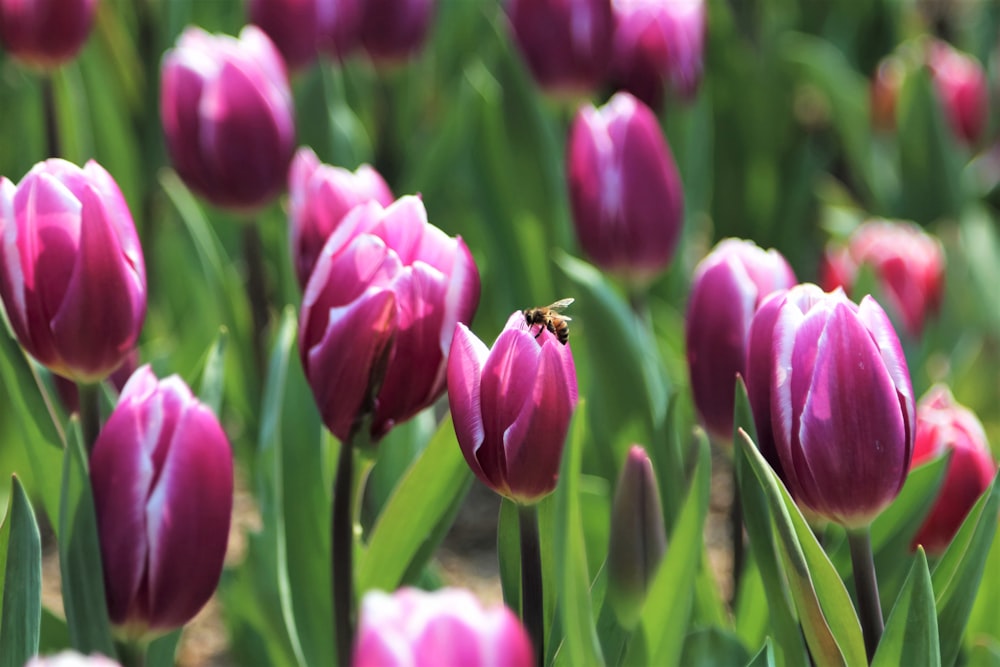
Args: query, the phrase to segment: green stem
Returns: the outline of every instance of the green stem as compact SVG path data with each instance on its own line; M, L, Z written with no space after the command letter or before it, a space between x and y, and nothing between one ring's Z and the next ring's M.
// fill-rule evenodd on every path
M266 289L266 273L263 257L263 245L257 220L252 218L243 225L243 236L244 256L247 268L247 289L251 310L253 327L252 334L252 345L258 378L263 376L265 365L265 330L268 324L269 315L268 300Z
M870 530L867 526L861 529L847 531L857 596L858 611L864 637L867 655L870 662L874 655L884 629L882 613L871 545Z
M521 560L521 617L534 645L537 665L544 665L544 633L543 590L537 509L535 505L518 505Z
M81 428L84 446L89 457L92 452L101 428L99 409L99 397L100 385L96 383L93 384L78 382L79 411Z
M61 157L61 145L58 126L58 119L56 107L53 81L51 73L42 74L41 83L44 123L46 134L46 153L49 158Z
M732 544L732 579L731 608L735 610L745 561L745 550L743 530L743 510L739 490L736 462L732 460L732 500L729 513Z
M135 641L126 641L118 645L118 652L122 667L144 667L146 663L146 653L147 645L141 642Z
M350 665L354 620L353 551L353 521L352 508L354 459L353 454L353 438L355 434L352 429L352 434L341 444L336 476L333 490L331 526L331 556L332 592L334 623L334 635L337 647L338 665Z

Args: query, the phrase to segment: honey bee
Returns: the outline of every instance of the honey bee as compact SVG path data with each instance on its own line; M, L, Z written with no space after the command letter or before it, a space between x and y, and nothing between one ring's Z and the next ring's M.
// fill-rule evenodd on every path
M523 311L527 325L531 327L539 325L538 333L534 337L539 338L543 329L547 329L564 345L568 342L569 330L567 322L572 320L568 317L558 313L574 302L574 298L564 298L546 307L530 308Z

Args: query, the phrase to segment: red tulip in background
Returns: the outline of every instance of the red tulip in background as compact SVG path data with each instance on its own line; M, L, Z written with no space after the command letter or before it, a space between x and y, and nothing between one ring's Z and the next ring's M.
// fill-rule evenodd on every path
M63 160L52 159L36 164L17 186L5 178L0 179L0 293L12 328L23 348L51 371L77 381L96 382L113 372L134 348L146 314L146 276L142 250L128 206L112 176L93 160L81 168Z
M646 284L667 267L673 256L682 228L684 207L681 181L670 149L651 110L628 93L618 93L603 107L584 106L578 111L571 128L567 151L567 172L570 203L578 239L585 254L598 267L633 284Z
M922 545L929 554L939 555L946 549L974 504L992 483L997 470L982 424L973 412L956 402L946 386L936 385L918 402L916 434L911 467L915 467L950 452L944 480L931 510L913 541L913 546Z
M447 588L431 592L410 588L404 588L392 594L376 591L368 592L362 599L357 637L352 663L354 667L436 667L444 665L461 665L465 667L530 667L535 663L530 639L515 615L503 605L485 610L472 593L461 589Z
M89 463L100 542L109 615L114 624L125 627L132 634L169 631L187 623L209 599L219 583L226 548L233 500L233 468L231 447L215 415L194 397L188 387L176 375L159 381L147 365L136 371L123 390L118 403L98 437Z
M18 60L32 67L47 69L60 65L74 58L89 37L93 25L98 0L0 0L0 46Z
M570 420L578 399L575 369L570 346L559 342L556 336L540 325L528 326L523 312L517 311L511 316L490 350L463 324L455 327L447 369L449 402L458 441L467 462L478 478L497 493L521 503L537 501L554 490Z
M689 372L694 403L708 431L719 441L731 441L733 429L734 391L736 374L745 375L747 337L753 315L765 297L776 290L791 288L796 282L793 271L782 255L773 249L765 251L751 241L730 238L722 241L699 263L694 272L685 321L685 337Z
M163 56L161 71L161 116L168 153L177 172L190 188L216 205L237 210L253 210L271 201L284 187L295 144L293 102L283 58L265 33L255 26L246 26L237 38L224 35L211 35L196 27L188 27L178 40L177 45Z
M321 51L342 57L357 47L363 0L251 0L249 4L250 21L266 32L285 59L290 69L300 69L314 62Z

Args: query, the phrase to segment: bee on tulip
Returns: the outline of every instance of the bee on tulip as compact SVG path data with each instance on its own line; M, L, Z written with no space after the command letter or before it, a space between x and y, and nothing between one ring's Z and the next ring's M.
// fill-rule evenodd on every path
M567 323L573 319L559 313L574 302L574 298L564 298L545 307L530 308L523 311L527 325L531 327L538 325L539 329L535 337L540 336L543 329L547 329L564 345L568 344L569 328Z

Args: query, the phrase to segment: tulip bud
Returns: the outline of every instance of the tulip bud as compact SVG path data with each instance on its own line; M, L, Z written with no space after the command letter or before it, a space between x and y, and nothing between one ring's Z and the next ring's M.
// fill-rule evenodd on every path
M27 352L52 371L77 381L98 382L119 366L135 345L146 313L146 278L142 250L128 206L110 174L92 160L82 169L64 160L52 159L36 164L17 186L5 178L0 178L0 292L12 329Z
M782 255L773 249L765 251L752 242L730 238L722 241L696 267L692 283L685 325L685 336L691 387L695 405L708 431L719 441L730 441L733 433L734 387L737 374L746 376L746 345L751 319L766 295L777 290L791 288L796 282L794 273Z
M308 148L301 148L296 154L289 172L289 219L290 245L299 285L304 289L317 259L327 239L348 212L357 205L370 201L376 201L383 206L389 206L394 199L388 186L376 170L368 165L363 165L354 172L320 163L314 152Z
M220 578L227 542L233 498L233 464L229 442L214 414L196 399L178 376L159 381L148 366L143 366L128 380L117 405L97 438L89 464L104 572L105 589L110 620L135 635L170 631L188 622L210 598Z
M435 9L435 0L363 0L360 37L365 50L372 59L378 63L388 63L405 59L414 55L423 47Z
M942 485L932 508L913 541L913 548L921 544L929 554L939 555L946 549L976 501L990 486L997 471L982 424L973 412L956 402L947 387L938 385L931 388L918 404L916 434L911 469L950 452L950 458Z
M175 168L188 187L218 206L239 210L252 210L270 202L283 187L294 148L295 133L292 98L283 59L268 37L257 26L246 26L238 38L222 35L211 35L196 27L187 27L174 48L164 55L161 70L161 115L168 152Z
M102 655L96 654L85 656L74 651L67 650L47 657L37 656L31 659L24 667L121 667L118 663Z
M859 306L849 301L840 289L826 294L814 285L805 284L774 295L761 306L752 322L748 350L748 390L758 429L768 413L781 474L794 500L814 515L855 529L866 525L896 497L905 479L913 449L914 401L907 366L897 336L882 308L868 295Z
M393 427L432 404L444 392L446 356L456 323L471 321L480 295L479 275L471 255L461 238L452 238L428 223L421 199L408 195L385 209L374 200L353 209L326 242L306 287L300 317L299 345L302 364L327 428L341 440L346 439L368 396L374 370L387 356L388 364L377 396L370 436L377 441Z
M821 284L827 291L839 286L850 291L854 286L861 264L872 268L893 313L900 318L908 333L915 337L919 336L927 319L939 311L945 273L945 257L940 242L912 223L877 220L862 224L852 233L845 248L829 246L821 268Z
M357 44L362 7L362 0L250 0L249 15L252 23L260 27L274 43L291 69L300 69L315 61L319 52L328 52L341 56L347 55Z
M490 350L464 325L455 328L447 370L449 402L458 441L467 462L478 478L497 493L521 503L533 503L550 493L556 486L562 453L571 417L578 400L578 393L574 362L569 344L561 344L555 334L542 325L529 325L521 310L511 316Z
M618 87L631 93L653 109L659 109L662 104L665 86L673 94L684 99L692 98L700 85L706 25L706 10L704 0L616 0L613 4L615 12L615 28L613 44L612 75Z
M618 93L600 110L588 105L580 109L572 125L568 146L567 171L571 208L579 242L585 254L600 268L635 284L647 283L666 267L671 260L679 238L683 221L683 191L673 156L655 117L649 108L627 93Z
M533 76L541 87L552 93L570 97L587 94L604 83L611 51L613 20L610 0L508 0L506 8L513 37Z
M633 445L630 449L618 480L611 512L611 526L607 560L608 580L608 600L623 627L632 628L637 623L649 585L666 550L667 540L659 490L649 457L641 446Z
M352 667L430 667L436 665L462 665L466 667L532 667L534 660L530 639L514 614L502 605L486 610L471 593L463 589L446 588L431 592L410 588L404 588L390 594L380 591L367 592L361 603L358 632Z
M955 135L968 144L973 145L977 143L985 131L988 115L989 89L985 73L981 64L971 56L957 50L948 43L933 39L928 45L927 62L932 74L937 94L940 100L946 117Z
M0 0L0 43L10 55L29 66L42 69L54 68L74 58L85 43L91 31L96 11L97 0Z

